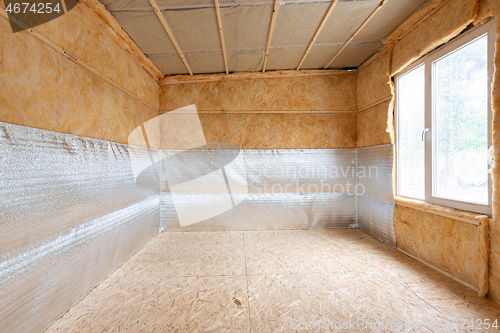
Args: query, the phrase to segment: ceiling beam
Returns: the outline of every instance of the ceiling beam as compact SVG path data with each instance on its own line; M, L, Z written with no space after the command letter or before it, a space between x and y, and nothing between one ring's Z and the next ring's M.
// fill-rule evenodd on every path
M297 70L299 70L306 58L324 26L325 25L335 6L338 2L340 0L334 0L331 4L328 10L318 28L307 48L305 52L296 69Z
M339 75L355 75L356 71L348 70L302 70L298 71L294 70L288 70L284 71L268 71L264 73L260 72L243 72L228 74L204 74L189 76L191 75L181 75L165 76L160 82L161 85L175 84L194 83L204 82L223 81L259 79L308 76Z
M270 46L275 23L279 6L280 0L275 0L274 3L273 11L271 21L268 38L265 51L265 55L262 72L265 72L266 70L267 61L269 53Z
M221 111L199 110L196 112L199 114L356 114L358 111L339 110L329 111L317 111L295 110L284 111L278 110L274 110L252 111L251 110L245 111L239 111L235 110ZM161 114L170 112L172 110L159 110L158 113Z
M172 42L180 57L190 75L193 75L193 73L179 46L172 33L172 32L164 18L155 0L149 0L154 9L164 28Z
M369 22L385 4L388 0L382 0L376 7L372 12L358 28L353 34L336 53L329 61L323 69L327 69L330 65L340 54L349 44L359 33Z
M223 32L223 28L222 24L220 8L219 4L219 0L215 0L215 5L216 13L218 24L220 38L223 57L226 75L227 74L229 73L228 68L227 57Z

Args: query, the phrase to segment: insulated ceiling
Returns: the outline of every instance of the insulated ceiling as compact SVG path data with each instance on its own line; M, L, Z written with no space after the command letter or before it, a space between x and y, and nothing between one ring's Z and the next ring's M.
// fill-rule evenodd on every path
M211 73L224 73L225 69L214 0L155 0L181 51L194 74ZM220 0L220 12L229 72L241 72L262 71L274 4L274 0ZM268 55L266 70L283 70L296 69L307 48L331 5L332 0L280 0ZM100 0L144 52L158 67L165 75L184 74L189 73L173 43L162 24L149 0ZM382 0L340 0L335 6L302 65L300 69L322 69L379 4ZM356 68L382 48L381 41L427 0L389 0L328 67L333 69Z

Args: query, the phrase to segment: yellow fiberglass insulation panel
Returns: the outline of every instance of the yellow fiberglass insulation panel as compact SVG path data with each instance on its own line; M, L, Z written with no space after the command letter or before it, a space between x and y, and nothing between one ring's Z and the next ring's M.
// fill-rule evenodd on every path
M102 4L97 0L79 0L78 4L93 16L100 26L102 28L127 52L149 73L151 77L158 81L164 77L162 73L154 63L146 56L135 42L122 27L120 24ZM64 0L67 2L71 0Z
M493 140L495 165L492 172L493 186L493 214L494 220L490 228L491 247L490 266L490 294L491 298L500 303L500 223L498 219L500 212L500 124L500 18L498 15L500 12L498 9L496 23L496 38L495 69L496 67L492 93L493 119Z
M454 0L448 2L431 16L424 20L413 30L396 43L394 47L392 63L392 75L396 74L413 62L434 49L457 35L473 21L478 9L478 0Z
M212 114L200 113L200 118L207 142L233 142L243 148L252 149L277 148L352 148L356 146L356 76L354 72L321 76L313 76L217 81L194 83L170 84L163 85L160 90L160 109L167 111L194 104L198 111L320 111L347 111L347 114L330 114L272 113L252 114L248 113Z
M82 8L83 4L79 4L65 15L34 28L38 32L62 48L73 56L94 68L155 108L159 109L159 86L156 80L149 75L144 68L109 36Z
M389 144L392 142L391 131L393 124L393 105L392 101L388 101L370 108L357 114L357 147L367 147L385 144Z
M398 247L428 263L434 265L454 276L478 288L478 296L485 296L488 290L488 270L489 252L488 229L488 218L484 216L476 219L480 222L479 226L430 213L396 204L394 211L394 230Z
M357 109L360 110L393 96L393 92L391 80L391 65L392 47L388 47L378 55L378 57L367 66L363 66L358 70L357 77Z
M150 108L59 53L27 32L12 33L9 22L0 16L0 87L0 121L66 133L123 143L127 143L128 136L139 125L157 115L157 110Z
M160 110L171 111L189 105L195 104L198 111L356 111L356 73L343 73L321 76L309 76L238 80L175 84L167 84L160 87Z
M477 25L481 22L486 20L490 18L491 17L497 16L500 12L500 2L496 0L480 0L479 5L479 7L477 15L474 20L474 24ZM498 30L498 24L497 26L497 32Z
M492 16L496 17L496 48L494 61L495 67L494 78L492 88L493 133L494 161L500 161L500 69L500 2L497 0L480 0L478 12L474 20L474 24L478 25L487 20ZM496 162L492 170L493 188L493 220L490 224L490 253L489 276L489 297L500 303L500 226L498 220L498 212L500 212L500 164Z
M486 20L491 16L496 16L496 48L494 60L495 68L492 90L493 134L492 132L495 164L492 171L493 189L493 221L490 225L490 266L489 283L490 285L489 296L496 301L500 303L500 225L498 220L498 216L500 211L500 162L500 132L500 2L496 0L481 0L480 3L478 14L475 20L477 24Z
M232 142L246 149L312 149L341 148L356 148L356 114L301 114L297 113L287 114L248 114L206 114L199 114L202 126L207 142Z
M386 37L382 41L384 45L388 45L393 44L403 37L407 33L417 26L419 22L426 18L445 4L451 0L429 0L416 11L412 14L401 24L392 32Z

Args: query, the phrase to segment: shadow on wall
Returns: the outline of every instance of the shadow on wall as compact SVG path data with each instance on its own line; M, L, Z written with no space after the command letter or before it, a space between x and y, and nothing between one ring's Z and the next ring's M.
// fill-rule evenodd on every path
M130 145L147 147L150 151L150 163L144 164L144 159L134 158L133 149L131 153L131 163L137 185L169 193L181 227L198 223L219 215L234 208L243 201L248 193L248 184L244 160L239 146L233 143L213 143L207 144L195 105L191 105L167 113L150 120L135 129L130 135L128 141ZM185 205L185 200L195 201L196 205ZM152 149L160 149L159 154L153 153ZM226 152L221 154L221 149Z
M233 143L207 143L195 104L159 116L137 127L129 136L130 154L135 181L141 187L161 191L160 217L160 230L243 230L331 228L360 228L387 243L395 245L392 223L393 202L392 181L393 145L357 149L242 149ZM149 160L134 157L134 146L142 153L146 146L150 152Z

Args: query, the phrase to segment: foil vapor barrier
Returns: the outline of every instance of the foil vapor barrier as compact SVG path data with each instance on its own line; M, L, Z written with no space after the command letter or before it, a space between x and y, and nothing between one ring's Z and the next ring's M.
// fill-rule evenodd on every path
M182 172L163 172L161 199L161 230L251 230L266 229L354 227L357 223L356 200L356 176L357 154L356 149L315 149L247 150L219 149L209 152L193 151L183 156L185 167L173 168ZM204 161L233 161L227 164L209 167L210 163ZM178 212L189 212L189 221L194 223L185 224L186 217ZM212 210L218 213L207 219L200 218L208 215ZM168 156L175 156L175 152L161 151ZM202 179L195 184L187 186L197 179Z
M148 149L3 123L0 124L0 332L41 332L159 232L159 193L157 189L137 186L130 157L133 153L135 161L151 161L151 156L160 153Z
M321 149L241 150L233 144L215 143L186 150L155 150L8 124L0 124L0 332L41 332L161 230L203 231L212 230L305 229L313 228L356 227L389 244L396 244L392 227L392 175L393 145L356 149Z
M393 212L395 204L393 197L393 180L392 176L394 157L394 148L392 144L363 148L358 148L358 168L357 177L358 187L362 186L365 191L363 195L358 195L358 213L359 229L376 238L392 246L396 246L396 241L393 229Z

